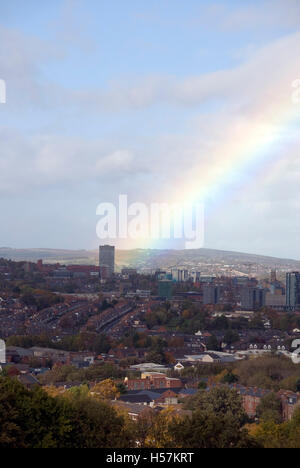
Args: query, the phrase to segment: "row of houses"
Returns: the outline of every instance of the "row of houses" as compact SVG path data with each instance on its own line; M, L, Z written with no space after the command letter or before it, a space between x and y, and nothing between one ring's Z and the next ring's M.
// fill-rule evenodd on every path
M124 381L127 390L140 390L163 389L171 389L176 388L176 389L184 387L183 386L181 379L168 377L165 374L156 372L144 372L141 374L141 378L137 379L129 379L126 377Z
M129 406L131 405L154 408L159 407L177 406L181 408L180 402L185 398L196 394L198 390L194 388L172 387L174 388L147 388L147 384L145 388L133 389L129 390L117 400ZM263 397L271 393L271 390L253 387L247 387L235 384L227 386L236 391L241 397L244 410L251 419L255 419L257 415L257 408ZM281 390L276 394L281 401L282 421L290 421L294 412L300 405L300 394L291 391ZM205 389L209 392L218 385L212 385ZM146 381L149 379L143 379Z
M52 364L65 365L63 364L73 365L79 368L82 367L87 367L94 363L96 357L95 353L87 352L70 352L57 349L39 347L35 346L28 349L14 346L8 346L6 349L6 363L15 364L28 364L34 360L39 362L41 367L46 366L50 360Z
M248 387L242 386L238 384L232 384L228 386L236 391L241 396L244 410L250 418L255 418L257 413L257 408L261 401L263 397L271 393L271 390L254 387ZM294 412L300 405L300 393L296 393L291 391L285 390L279 390L276 394L281 401L282 417L282 421L289 421L292 417ZM208 391L215 386L211 386L207 389Z

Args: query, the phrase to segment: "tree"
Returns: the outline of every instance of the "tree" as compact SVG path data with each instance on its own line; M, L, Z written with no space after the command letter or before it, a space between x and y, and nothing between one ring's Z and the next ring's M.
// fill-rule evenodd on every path
M70 439L72 442L72 448L127 448L134 445L134 434L126 431L124 418L117 414L115 410L102 400L88 396L74 396L70 401L68 398L72 413L72 429L70 433Z
M21 296L21 302L26 306L35 306L37 303L36 299L33 294L29 293L26 293Z
M157 416L156 412L151 408L147 407L142 412L138 417L137 423L136 426L136 436L137 444L139 448L144 448L146 445L146 441L152 427L154 426Z
M247 416L243 408L241 398L236 391L222 385L211 389L208 391L200 391L194 396L187 398L184 405L185 409L207 411L214 414L229 416L236 420L237 424L241 425L245 424L247 420Z
M119 398L120 394L119 390L112 379L107 379L97 384L92 388L92 394L96 396L101 398L110 400Z
M192 448L252 448L258 445L253 438L251 438L246 430L242 428L240 423L232 414L220 412L215 413L210 410L196 410L191 417L174 421L170 424L169 431L173 439L174 446L187 449Z
M218 317L212 322L211 327L212 329L219 330L224 330L229 328L229 321L223 314L222 316Z
M121 382L119 383L117 383L116 386L120 395L125 394L127 391L126 386Z
M218 341L215 335L211 335L208 340L207 343L207 349L209 350L216 351L220 350L220 346Z
M289 444L289 440L288 427L286 424L277 424L273 421L267 421L263 422L256 427L253 432L253 435L256 441L264 448L288 448Z
M36 387L31 391L26 390L16 379L0 378L0 394L3 399L0 406L0 415L2 412L2 418L0 417L1 448L8 447L54 448L62 446L66 443L70 427L70 421L65 406L60 400L52 398L40 388ZM2 421L5 413L5 423ZM13 435L11 432L12 427L14 427Z
M165 361L165 356L163 352L161 352L153 350L148 353L147 353L146 357L147 361L159 364L163 364Z
M203 390L207 388L207 385L205 381L200 381L197 386L197 387L199 390Z
M176 448L177 446L174 440L173 434L170 430L170 427L173 422L179 419L179 416L175 413L173 408L169 406L169 408L162 410L153 420L148 432L145 442L145 447L162 448Z
M18 413L14 406L11 393L0 384L1 389L0 398L0 448L10 448L25 447L24 435L18 421Z
M272 392L264 396L257 407L257 415L259 419L266 422L268 421L272 421L276 423L281 423L282 406L280 398L276 394Z
M39 387L29 391L14 379L0 377L0 448L99 448L130 447L134 445L134 436L126 427L124 418L118 415L115 410L104 402L92 397L81 387L73 391L64 392L61 396L52 397Z
M238 380L238 378L236 374L234 374L231 370L224 375L223 380L222 378L223 383L232 384L237 382Z
M238 342L240 339L239 335L238 333L233 331L230 328L225 334L223 340L226 344L230 346L231 345L234 343Z

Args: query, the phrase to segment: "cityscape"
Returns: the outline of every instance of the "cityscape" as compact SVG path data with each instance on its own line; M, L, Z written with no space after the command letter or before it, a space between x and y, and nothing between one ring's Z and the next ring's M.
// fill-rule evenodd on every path
M300 448L300 209L299 178L300 70L298 58L300 42L300 2L296 0L190 0L140 1L54 0L2 0L0 10L0 448L101 448L99 463L141 466L156 463L188 464L202 461L201 449Z
M128 424L138 424L142 421L160 421L166 410L171 411L178 420L192 417L200 394L208 392L211 398L229 398L234 391L241 400L241 410L248 421L255 425L263 418L290 423L300 404L300 380L297 351L300 335L300 272L286 272L284 281L277 278L277 270L271 270L265 278L259 280L254 275L228 276L203 274L199 271L176 268L168 270L158 269L150 273L140 272L134 267L125 267L116 273L114 245L99 245L98 265L65 265L57 263L0 260L0 333L6 343L5 362L1 363L2 373L17 381L30 391L35 388L43 388L50 395L71 395L73 391L89 392L128 418ZM147 440L138 439L140 448L150 446ZM136 426L136 438L141 437ZM249 439L244 444L255 443Z

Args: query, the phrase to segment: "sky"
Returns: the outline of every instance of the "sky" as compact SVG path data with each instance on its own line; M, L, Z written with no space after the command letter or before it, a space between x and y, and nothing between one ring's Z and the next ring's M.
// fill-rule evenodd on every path
M300 259L300 80L300 0L187 0L53 0L46 2L35 0L1 0L0 35L0 79L6 80L6 104L0 104L0 247L94 249L101 243L96 233L98 204L106 202L117 204L119 194L126 194L130 203L203 203L205 212L205 247ZM142 243L129 239L116 241L120 248L148 247L152 248L181 246L168 241Z

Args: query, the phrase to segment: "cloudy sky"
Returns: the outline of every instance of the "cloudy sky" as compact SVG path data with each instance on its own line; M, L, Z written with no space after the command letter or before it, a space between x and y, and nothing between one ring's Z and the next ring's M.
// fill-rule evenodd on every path
M117 202L118 194L127 194L131 202L205 202L205 247L300 259L300 80L300 0L187 0L50 0L2 0L0 23L0 78L6 81L8 102L0 105L0 208L1 212L0 245L21 248L38 247L61 248L95 248L99 243L96 234L96 206L102 202Z

